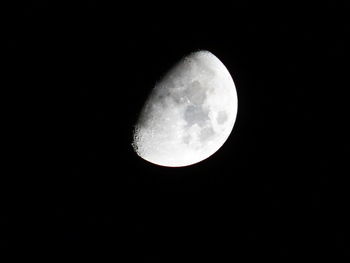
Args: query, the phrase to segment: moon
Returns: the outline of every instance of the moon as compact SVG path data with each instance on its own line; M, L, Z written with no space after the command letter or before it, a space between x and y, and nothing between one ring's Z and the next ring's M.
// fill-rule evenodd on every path
M215 153L227 140L233 128L236 119L238 103L236 88L230 73L221 61L209 51L196 51L182 58L175 66L171 68L155 86L144 104L133 130L133 148L138 155L145 160L157 165L169 167L179 167L192 165L206 159Z

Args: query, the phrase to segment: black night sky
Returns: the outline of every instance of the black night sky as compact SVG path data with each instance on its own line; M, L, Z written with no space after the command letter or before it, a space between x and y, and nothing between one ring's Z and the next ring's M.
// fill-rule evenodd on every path
M13 251L12 255L47 255L48 260L68 253L88 258L95 255L122 262L222 262L248 260L293 259L335 256L342 258L350 256L347 210L348 183L345 162L349 160L348 117L345 113L346 103L345 62L346 36L349 32L349 24L345 19L349 12L349 4L333 1L314 6L253 4L246 1L233 1L229 4L193 5L170 2L150 6L146 3L117 4L88 1L78 4L29 1L23 5L12 6L6 21L6 74L10 79L7 88L20 108L12 105L18 127L15 134L21 141L19 151L26 161L16 162L14 171L25 170L8 175L15 189L1 201L6 205L0 218L0 226L3 231L0 240L1 250ZM203 49L209 50L223 62L230 72L236 85L239 105L236 123L230 137L219 151L203 162L184 168L169 168L153 165L138 157L131 148L132 130L144 101L156 82L179 59L190 52Z

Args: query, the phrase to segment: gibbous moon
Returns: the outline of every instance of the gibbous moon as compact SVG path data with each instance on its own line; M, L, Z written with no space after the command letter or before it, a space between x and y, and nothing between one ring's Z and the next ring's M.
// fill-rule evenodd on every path
M230 74L224 65L218 58L208 51L199 51L190 54L178 62L155 86L144 105L134 129L132 145L135 151L141 158L158 165L172 167L180 167L195 164L211 156L225 143L233 128L236 118L238 101L235 85Z

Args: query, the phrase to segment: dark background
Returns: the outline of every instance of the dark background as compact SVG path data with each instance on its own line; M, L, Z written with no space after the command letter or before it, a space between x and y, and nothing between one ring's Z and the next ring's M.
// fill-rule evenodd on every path
M5 60L8 89L15 101L7 111L18 115L11 122L19 127L11 130L21 145L14 151L26 160L14 164L11 175L15 182L13 191L2 200L7 207L1 219L1 249L14 251L14 255L30 253L41 256L45 251L51 259L69 253L88 258L95 254L124 262L169 262L189 259L193 262L243 259L257 259L315 257L350 257L347 207L348 187L345 162L349 153L346 106L345 56L347 44L349 3L332 1L316 5L270 5L239 1L224 5L217 3L192 5L173 2L158 4L108 4L90 0L77 4L29 1L22 5L15 5L7 11ZM222 148L208 159L192 166L181 168L160 167L144 161L133 152L131 145L133 125L148 94L157 80L177 61L186 54L201 49L209 50L223 62L231 73L237 88L239 105L237 118L233 132Z

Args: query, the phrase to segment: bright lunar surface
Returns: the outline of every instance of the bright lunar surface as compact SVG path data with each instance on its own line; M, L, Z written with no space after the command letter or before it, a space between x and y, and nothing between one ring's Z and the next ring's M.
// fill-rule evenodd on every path
M152 163L163 166L174 167L188 166L204 160L216 152L225 142L231 133L236 119L237 109L237 95L235 85L229 72L220 60L208 51L199 51L190 54L177 63L155 86L142 109L134 130L132 145L136 153L142 158Z

